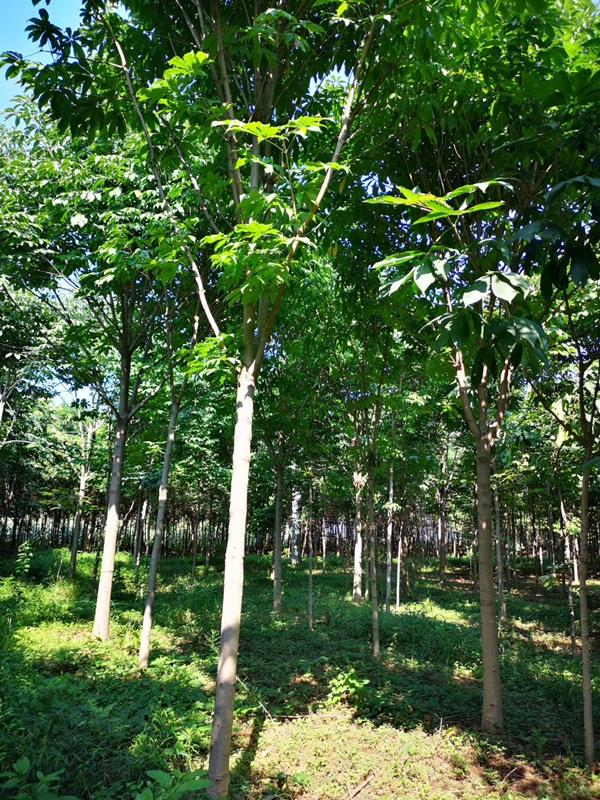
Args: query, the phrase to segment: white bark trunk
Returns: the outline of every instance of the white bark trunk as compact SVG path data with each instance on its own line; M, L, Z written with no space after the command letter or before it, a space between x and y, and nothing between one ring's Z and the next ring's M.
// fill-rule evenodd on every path
M157 576L167 504L169 475L180 403L174 399L171 406L171 411L165 448L158 497L158 503L155 532L148 581L148 587L142 626L139 654L139 662L140 668L147 668L150 651L151 635L153 619L153 611L156 593Z
M74 523L72 538L69 572L68 574L70 579L75 578L79 538L81 529L81 523L87 483L90 476L90 465L95 437L97 428L95 424L90 423L86 439L84 458L81 468L78 495L77 508Z
M121 416L117 423L108 496L108 505L104 533L104 543L93 630L93 636L102 640L107 640L109 636L109 624L112 588L113 576L119 526L119 508L121 496L123 473L123 463L128 424L126 417Z
M354 475L355 497L355 531L354 554L353 581L353 603L360 603L362 598L362 568L363 546L363 529L362 506L362 493L365 481L364 477L357 471Z
M392 572L392 552L393 530L393 514L394 492L394 471L392 462L389 469L389 481L388 504L386 540L386 583L385 606L386 613L390 612L391 596Z
M300 539L301 535L300 524L300 515L301 495L298 489L294 489L292 493L292 508L290 532L290 550L291 562L293 566L297 566L300 559Z
M283 464L279 462L276 466L275 514L273 534L273 610L278 613L281 612L282 598L282 541L281 532L282 510L283 480Z
M235 429L230 501L228 536L225 565L220 654L217 674L215 704L209 760L209 776L212 782L207 794L212 798L226 798L229 786L229 762L236 680L243 591L245 540L249 471L250 467L255 381L254 374L243 366L238 379L237 402L237 416Z

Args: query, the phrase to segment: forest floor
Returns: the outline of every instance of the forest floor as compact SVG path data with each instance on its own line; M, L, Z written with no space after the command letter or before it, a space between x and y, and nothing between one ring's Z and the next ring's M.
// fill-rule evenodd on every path
M451 562L448 583L441 587L432 565L423 564L411 595L398 611L381 615L382 659L375 663L370 654L370 610L350 603L350 577L335 560L315 573L315 631L307 628L305 570L284 569L284 610L280 618L272 615L269 559L248 558L236 711L231 796L232 800L434 800L529 797L572 800L600 797L600 780L582 771L580 660L570 655L567 603L559 588L549 590L525 579L508 595L509 622L501 636L506 732L502 738L484 737L479 730L481 686L478 603L464 563ZM185 774L206 768L217 654L222 577L218 570L198 568L195 581L190 581L188 560L163 560L151 666L142 674L136 665L144 576L136 577L129 555L118 556L110 642L102 643L89 639L95 599L92 577L93 555L82 555L75 584L59 577L69 559L66 551L36 553L27 580L13 578L11 560L0 561L0 566L0 722L0 797L150 799L185 797ZM594 686L600 689L600 661L595 661Z

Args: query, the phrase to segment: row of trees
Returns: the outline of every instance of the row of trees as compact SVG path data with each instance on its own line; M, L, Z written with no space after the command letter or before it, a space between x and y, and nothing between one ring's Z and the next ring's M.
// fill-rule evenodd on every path
M320 3L244 4L179 0L166 11L159 2L106 3L82 2L81 28L60 30L43 7L29 24L30 37L54 56L45 67L10 52L4 59L28 94L13 109L17 124L2 131L2 364L0 373L3 547L30 537L72 545L70 571L74 576L78 546L102 547L93 635L108 639L115 554L120 541L136 554L152 549L139 662L147 666L160 552L179 549L209 558L225 546L223 614L210 764L213 796L226 796L246 546L273 551L274 610L282 609L281 556L286 542L295 561L302 546L299 508L304 507L306 549L312 562L317 519L348 558L352 536L354 600L371 602L373 657L380 657L378 552L385 551L385 606L392 604L393 559L403 564L408 553L433 547L426 517L436 519L435 546L444 578L446 552L476 552L481 608L484 731L500 732L503 720L494 567L527 552L579 584L587 760L594 761L586 576L591 556L598 557L598 521L589 476L597 463L599 367L598 328L598 41L593 3L492 2Z

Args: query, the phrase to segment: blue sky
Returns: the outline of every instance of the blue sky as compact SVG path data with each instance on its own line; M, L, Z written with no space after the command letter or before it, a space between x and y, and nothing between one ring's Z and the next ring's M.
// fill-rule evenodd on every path
M0 0L1 19L0 32L0 53L8 50L20 52L25 55L31 55L36 59L42 61L47 60L48 56L44 53L32 54L36 52L36 46L26 37L25 28L29 19L37 14L38 8L47 8L52 21L60 27L70 26L77 27L79 16L80 0L51 0L50 5L46 7L45 0L36 7L32 5L31 0ZM10 105L11 98L19 92L19 86L13 81L5 80L3 68L0 72L0 111Z

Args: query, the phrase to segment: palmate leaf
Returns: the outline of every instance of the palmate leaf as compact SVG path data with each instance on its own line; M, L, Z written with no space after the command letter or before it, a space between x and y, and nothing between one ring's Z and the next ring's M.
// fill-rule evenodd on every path
M504 181L498 179L459 187L443 197L439 197L430 193L424 193L412 190L401 186L397 187L403 197L387 195L381 197L371 198L365 202L369 204L389 205L416 208L429 212L424 216L412 223L418 225L450 217L458 217L466 214L498 209L504 205L503 201L488 201L469 206L466 199L459 208L455 208L447 201L462 196L466 198L477 191L486 191L489 186L496 185L510 186Z
M267 124L258 121L248 122L244 122L236 119L234 120L216 120L211 123L212 127L226 127L228 132L243 133L247 134L256 138L259 143L268 140L284 139L284 126L278 126Z

